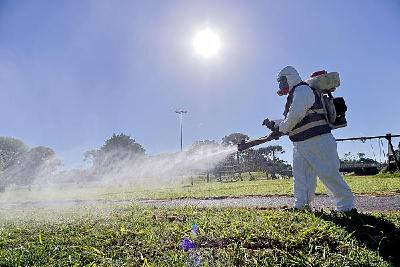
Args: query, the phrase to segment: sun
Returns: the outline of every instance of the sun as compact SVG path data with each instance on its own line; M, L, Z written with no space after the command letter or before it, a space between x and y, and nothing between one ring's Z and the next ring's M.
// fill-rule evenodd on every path
M209 28L206 28L196 34L193 40L193 45L195 52L199 55L204 57L205 58L209 58L214 57L218 54L221 47L221 42L218 34Z

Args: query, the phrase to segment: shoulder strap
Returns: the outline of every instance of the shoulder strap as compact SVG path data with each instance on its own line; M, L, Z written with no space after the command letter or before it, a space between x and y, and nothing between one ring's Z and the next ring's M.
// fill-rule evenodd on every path
M283 114L286 119L289 109L293 101L294 93L295 89L299 86L304 85L308 86L312 89L315 90L309 86L306 82L302 81L293 87L291 91L289 92L285 106L285 109Z
M292 90L293 90L297 87L303 85L305 85L311 88L311 86L307 83L303 81L298 84L294 86Z

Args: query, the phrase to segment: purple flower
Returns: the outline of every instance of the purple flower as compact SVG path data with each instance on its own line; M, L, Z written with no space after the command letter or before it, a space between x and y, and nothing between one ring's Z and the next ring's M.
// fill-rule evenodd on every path
M195 243L190 239L190 238L187 237L183 238L183 239L180 244L180 247L186 251L190 250L191 249L195 249L196 247Z

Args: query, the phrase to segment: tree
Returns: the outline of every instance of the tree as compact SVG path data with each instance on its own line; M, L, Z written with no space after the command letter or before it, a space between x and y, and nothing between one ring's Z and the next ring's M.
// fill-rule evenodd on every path
M100 150L106 153L108 153L118 151L122 151L127 152L132 155L143 155L145 154L145 150L142 146L129 136L122 133L118 135L114 133L110 139L106 140L104 145L100 148Z
M107 139L104 144L100 149L96 150L90 150L84 153L84 161L91 162L93 170L97 173L105 173L111 170L119 164L123 162L137 159L137 158L145 155L145 150L142 146L129 136L122 133L118 135L114 133L111 138Z
M13 165L18 164L21 157L21 156L29 150L28 146L21 141L15 138L9 137L0 137L0 170L3 171L13 166Z
M243 141L244 140L249 140L249 136L241 133L233 133L229 135L222 138L222 145L228 146L232 146L237 145ZM237 160L238 155L234 154L236 155L231 155L225 159L225 162L221 165L230 166L233 172L235 173L239 173L240 177L240 180L244 180L240 174L240 168L239 163Z
M214 140L201 140L199 141L195 141L192 145L190 149L191 150L196 150L200 148L205 147L218 146L219 144Z
M345 153L343 158L340 160L344 163L351 163L355 161L354 156L350 153L352 152L349 152Z
M241 152L242 167L243 171L249 172L250 180L254 180L254 178L251 173L252 172L263 170L264 167L267 163L267 159L261 154L259 149L257 150L251 148Z
M362 152L357 152L357 157L351 154L351 152L346 152L348 153L345 153L343 158L340 159L341 163L344 164L364 164L362 163L369 164L377 164L379 163L375 160L370 158L365 157L366 154Z
M277 160L276 154L282 154L285 152L282 147L283 146L277 145L274 145L270 146L259 148L259 152L265 157L266 157L272 160L272 162L276 162Z
M242 140L249 140L249 136L241 133L233 133L229 135L222 138L222 144L225 145L235 145L239 144Z
M358 152L357 155L359 160L363 159L365 157L365 153L361 152Z
M24 153L28 151L28 146L21 141L15 138L9 137L0 137L0 192L4 191L7 184L10 183L9 179L11 178L6 172L7 172L19 164L20 164L21 157Z
M62 161L57 158L55 152L50 148L41 146L30 149L21 141L17 139L9 137L0 137L1 171L1 176L0 187L4 187L8 184L14 184L31 185L33 181L37 178L39 174L46 174L46 179L53 173L56 168L62 164Z
M267 174L271 174L275 178L277 173L286 176L291 176L291 166L284 161L278 158L278 155L284 153L282 146L276 145L272 146L262 147L256 150L254 149L247 149L239 154L239 158L241 167L243 171L249 172L251 179L253 179L250 172L262 171ZM247 135L240 133L233 133L225 137L221 140L223 145L235 145L239 144L243 140L249 140L249 137ZM231 155L233 156L228 157L219 168L221 169L225 166L233 166L233 169L238 169L236 155Z
M256 150L252 149L248 149L242 152L241 155L243 169L249 172L251 177L251 172L260 171L266 172L265 173L272 176L272 178L276 178L277 173L278 174L286 176L290 176L291 170L291 166L284 161L278 158L276 154L283 154L284 152L283 147L275 145L273 146L262 147Z
M16 182L20 184L29 185L33 183L36 178L47 179L53 175L57 168L62 165L62 161L57 157L53 149L46 147L42 146L38 146L31 149L27 152L22 155L21 160L21 164L15 170L15 174Z

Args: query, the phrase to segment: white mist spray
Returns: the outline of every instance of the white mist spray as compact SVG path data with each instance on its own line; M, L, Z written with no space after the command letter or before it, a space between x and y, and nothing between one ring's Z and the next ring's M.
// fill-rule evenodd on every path
M105 174L100 179L102 184L119 183L129 183L152 186L157 185L164 185L176 182L185 177L200 174L212 169L230 155L237 151L237 146L224 146L211 144L213 145L204 145L197 148L170 154L165 154L149 157L137 158L133 160L124 161L120 162ZM104 167L109 168L109 166Z
M108 189L120 185L128 185L132 190L145 188L148 189L159 189L165 186L172 187L177 186L184 181L188 181L188 177L199 175L212 170L229 156L237 152L237 146L224 146L216 144L208 144L185 150L181 152L156 155L157 156L144 156L136 157L124 160L106 160L103 162L110 162L99 167L79 170L72 170L56 174L50 174L44 166L41 172L35 174L32 190L28 190L27 187L19 188L19 186L9 187L6 192L0 193L0 203L23 202L39 201L59 203L62 201L70 201L90 199L95 199L101 194L107 193ZM106 155L112 159L118 151Z

